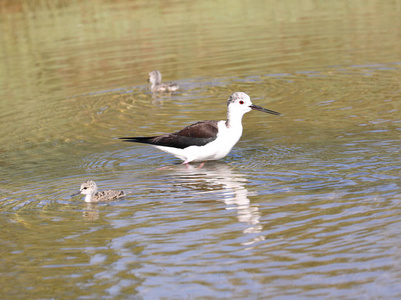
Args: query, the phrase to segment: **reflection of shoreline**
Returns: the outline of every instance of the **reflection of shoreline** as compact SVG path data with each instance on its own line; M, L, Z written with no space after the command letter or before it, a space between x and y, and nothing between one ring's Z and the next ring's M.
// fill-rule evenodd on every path
M238 222L247 224L250 226L242 231L245 234L259 234L263 229L260 223L260 212L257 204L252 204L248 197L248 191L246 188L247 181L244 175L233 170L230 165L222 162L207 162L201 169L191 165L181 165L171 166L170 170L174 171L174 175L185 180L182 185L194 186L198 189L205 189L205 185L210 190L223 190L223 200L226 205L226 210L236 209ZM265 239L263 235L259 235L250 241L241 243L244 245L250 245Z

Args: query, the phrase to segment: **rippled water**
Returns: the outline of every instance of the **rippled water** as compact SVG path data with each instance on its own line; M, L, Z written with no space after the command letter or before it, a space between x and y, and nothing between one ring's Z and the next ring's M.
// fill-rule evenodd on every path
M349 1L340 3L308 1L235 1L171 2L39 1L6 1L1 5L0 90L0 209L2 261L0 265L0 294L2 299L32 298L37 299L183 299L266 299L270 298L393 299L401 297L400 176L401 98L400 1ZM247 91L255 104L283 113L280 117L254 112L244 115L244 134L230 154L220 161L184 166L176 158L149 146L122 142L117 137L172 132L201 119L225 119L227 98L234 91ZM106 204L88 205L79 197L70 197L86 179L95 180L100 189L124 189L128 195L123 199ZM160 68L165 80L176 80L182 87L178 93L153 98L146 82L148 71Z

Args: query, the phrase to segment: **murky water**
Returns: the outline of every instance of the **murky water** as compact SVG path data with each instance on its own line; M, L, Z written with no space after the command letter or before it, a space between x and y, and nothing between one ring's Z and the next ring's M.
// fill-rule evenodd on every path
M342 2L290 1L171 1L167 2L129 1L38 1L3 1L0 5L0 121L0 211L1 232L0 294L2 299L143 299L219 299L294 298L393 299L401 297L400 176L401 94L401 1L346 1ZM176 158L148 146L121 142L117 137L172 132L199 120L225 118L227 97L234 91L248 92L255 104L281 112L281 117L252 112L244 116L244 134L231 153L220 161L185 167ZM87 178L95 180L101 189L124 189L129 196L108 204L86 205L81 197L69 198ZM147 88L147 72L159 68L166 81L175 80L183 87L176 94L154 98Z

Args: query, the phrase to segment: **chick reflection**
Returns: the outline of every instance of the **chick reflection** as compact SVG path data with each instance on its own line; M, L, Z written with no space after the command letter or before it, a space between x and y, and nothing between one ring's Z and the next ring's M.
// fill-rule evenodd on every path
M84 211L83 212L83 218L89 221L94 221L99 219L99 212L97 204L90 203L86 203L86 207Z
M231 166L223 162L214 161L205 164L202 168L196 167L189 164L185 166L183 165L172 166L169 170L173 172L174 176L180 181L180 185L185 186L186 188L198 190L223 191L222 198L226 205L226 210L231 210L235 209L237 212L237 218L239 222L251 225L246 229L242 231L246 234L256 234L262 232L262 227L260 224L260 213L257 205L251 203L248 197L248 191L246 187L247 180L243 175L233 170ZM250 241L242 244L249 245L259 241L264 240L264 236L259 235Z

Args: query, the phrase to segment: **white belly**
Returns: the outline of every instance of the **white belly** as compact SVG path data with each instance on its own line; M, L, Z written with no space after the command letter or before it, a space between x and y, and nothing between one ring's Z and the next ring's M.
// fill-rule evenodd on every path
M221 121L218 123L219 129L219 133L216 139L206 145L202 146L191 146L184 149L179 149L170 147L160 146L154 146L157 148L165 152L172 154L186 163L191 162L201 162L211 160L217 160L222 158L226 156L231 150L241 137L242 133L242 125L235 128L226 128L225 121Z

